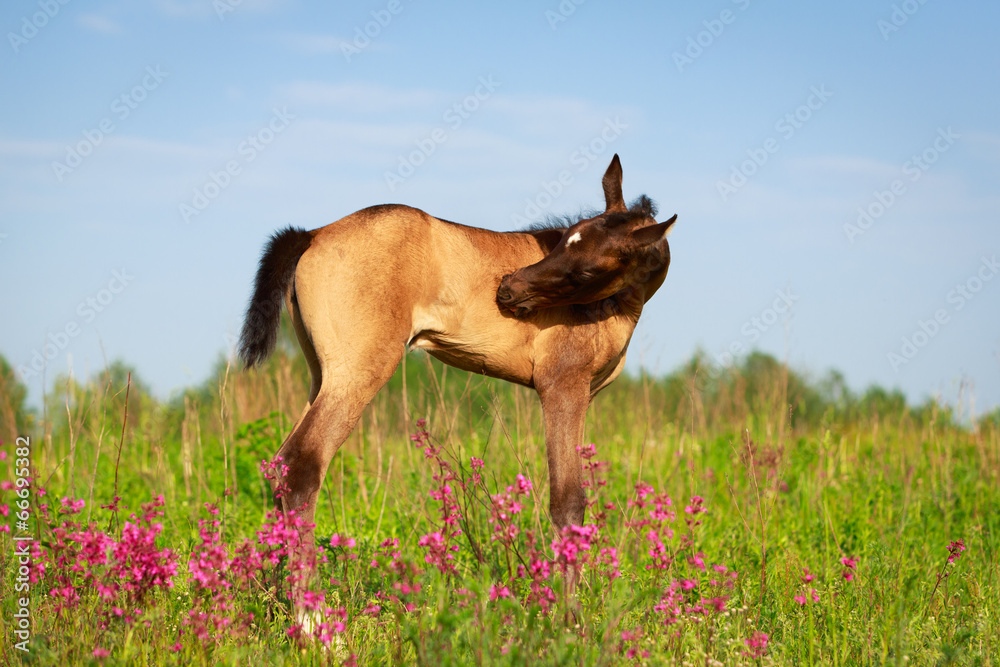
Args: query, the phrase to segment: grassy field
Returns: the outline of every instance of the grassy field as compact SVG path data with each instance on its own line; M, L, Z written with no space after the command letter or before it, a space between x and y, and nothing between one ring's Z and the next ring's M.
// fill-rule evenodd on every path
M591 503L586 526L556 536L548 520L544 442L540 410L531 391L449 369L414 353L375 400L331 467L315 517L323 561L312 602L324 621L309 641L289 616L283 582L290 518L270 515L266 465L305 400L308 376L285 335L282 347L262 372L247 376L221 362L216 377L167 403L157 402L121 363L86 381L57 377L41 415L24 412L20 389L4 367L0 509L7 527L1 532L3 664L328 664L821 665L1000 664L1000 432L996 413L975 423L936 403L909 407L902 396L875 388L852 396L835 374L811 382L764 355L754 354L734 369L715 369L700 356L666 378L622 378L597 398L591 409L584 455ZM583 564L577 597L565 597L561 564L567 559ZM31 476L26 511L18 507L19 479ZM17 436L30 436L30 457L18 452Z

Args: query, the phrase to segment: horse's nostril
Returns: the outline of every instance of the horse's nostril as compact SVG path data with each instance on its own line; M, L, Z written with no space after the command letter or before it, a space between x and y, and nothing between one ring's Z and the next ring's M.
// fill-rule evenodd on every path
M497 295L497 299L501 302L507 302L511 300L512 296L510 290L506 286L502 286L498 288Z

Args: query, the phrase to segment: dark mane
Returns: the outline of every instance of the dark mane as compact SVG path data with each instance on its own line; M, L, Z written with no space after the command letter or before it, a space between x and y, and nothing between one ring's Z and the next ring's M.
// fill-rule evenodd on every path
M658 212L657 204L646 195L641 195L640 197L633 201L629 208L630 214L641 214L647 217L655 217Z
M632 222L638 218L643 219L651 217L655 217L657 210L655 203L645 195L641 195L640 197L632 202L627 211L623 212L615 212L605 215L605 223L607 227L612 227Z
M549 214L541 221L532 223L520 231L528 233L551 230L564 230L585 219L601 216L603 212L592 209L584 209L576 214L555 215ZM657 206L647 195L642 195L629 205L628 211L611 213L605 216L608 226L614 226L635 220L638 217L644 218L653 217L657 214Z
M554 229L566 229L582 220L600 215L602 212L591 209L582 209L576 214L567 214L561 215L547 214L542 221L532 223L522 231L528 232L549 230Z

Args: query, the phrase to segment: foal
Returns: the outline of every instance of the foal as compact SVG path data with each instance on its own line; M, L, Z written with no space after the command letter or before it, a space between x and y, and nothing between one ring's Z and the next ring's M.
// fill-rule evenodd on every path
M585 500L578 446L583 444L585 415L592 398L619 375L624 365L626 349L644 304L663 283L670 261L667 233L677 216L657 224L653 203L644 196L627 208L622 195L620 161L616 154L603 178L606 211L562 229L500 233L444 221L404 205L383 205L364 209L315 231L289 227L273 235L261 258L240 341L240 357L247 368L261 363L274 350L282 301L286 305L312 377L308 402L278 453L287 467L284 495L275 501L286 511L298 509L305 522L312 523L317 496L331 460L375 395L392 375L407 349L422 349L449 365L535 388L543 407L550 488L550 514L556 529L584 523ZM311 562L315 547L313 531L302 529L299 564Z

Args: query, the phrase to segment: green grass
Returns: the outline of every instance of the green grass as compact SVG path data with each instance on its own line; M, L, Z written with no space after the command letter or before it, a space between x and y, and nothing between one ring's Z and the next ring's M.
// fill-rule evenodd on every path
M96 590L112 565L73 569L53 563L30 590L31 638L27 653L15 649L14 615L18 607L14 490L0 491L13 532L0 534L4 664L340 664L353 653L358 664L650 664L984 664L1000 663L998 563L1000 516L1000 434L993 418L965 426L950 410L930 404L912 410L889 393L871 390L863 398L836 399L760 354L739 369L710 373L701 358L668 378L622 378L595 400L586 434L605 466L595 471L588 520L602 525L589 551L577 597L565 600L557 563L546 580L557 602L547 608L532 601L531 576L517 577L517 565L552 556L542 418L533 392L430 363L414 354L373 403L331 467L316 511L317 536L326 557L317 585L331 607L345 611L345 627L327 650L301 647L289 637L288 598L271 585L285 573L266 566L252 582L229 591L226 610L187 573L190 554L200 546L199 520L216 520L227 553L260 530L271 501L258 464L273 454L300 409L307 384L301 360L285 349L260 373L249 377L221 367L217 378L165 405L152 399L138 382L130 386L125 418L127 370L118 364L85 384L57 379L42 416L7 420L32 436L32 473L48 494L34 498L29 532L50 557L59 544L61 522L92 523L118 541L129 515L160 494L165 499L155 546L175 552L178 566L172 587L150 590L134 623L118 618ZM429 495L441 485L439 465L409 440L423 417L431 439L458 479L451 482L462 517L452 573L426 562L420 538L441 529L441 503ZM639 481L672 498L674 535L663 543L673 563L666 569L650 569L648 507L633 506ZM535 484L515 522L521 532L508 545L493 541L490 495L503 492L520 472ZM189 622L191 610L213 612L230 623L198 641ZM79 602L61 610L52 591L61 573L78 590ZM0 479L14 480L14 442L5 434ZM600 549L616 548L621 576L610 578ZM662 611L671 583L683 598L680 615ZM87 501L81 514L59 514L64 495ZM393 570L380 543L398 538L400 555ZM353 549L328 546L334 533L357 539ZM722 609L699 613L699 601L722 596ZM768 641L758 657L745 641L764 632ZM950 564L948 544L962 538L967 549ZM695 495L704 497L705 514L684 512ZM507 585L512 597L490 600L490 587ZM481 481L473 481L472 456L485 460ZM117 514L103 508L118 493L122 508ZM738 573L734 580L711 570L714 563ZM848 581L842 558L858 559ZM217 504L219 516L210 515L204 504ZM703 553L704 572L691 561ZM803 583L805 567L816 579Z

